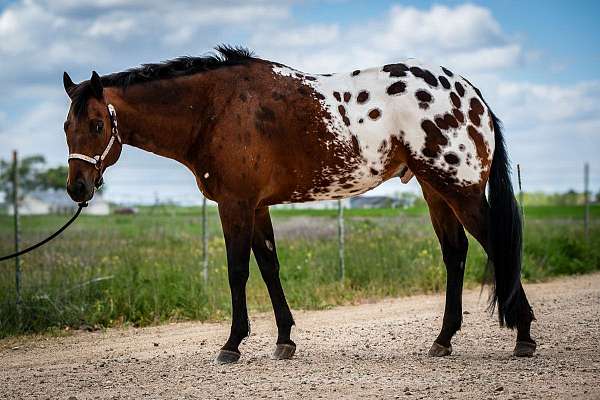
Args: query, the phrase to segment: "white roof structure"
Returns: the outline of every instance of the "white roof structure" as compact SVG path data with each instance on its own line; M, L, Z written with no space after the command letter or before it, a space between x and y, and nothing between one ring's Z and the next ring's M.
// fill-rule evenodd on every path
M26 194L19 204L19 215L42 215L56 213L70 213L76 211L77 205L69 197L65 191L59 190L49 190L45 191L34 191ZM89 203L88 207L84 209L83 213L89 215L108 215L110 212L109 204L98 192ZM13 212L12 205L8 205L8 212L11 216Z

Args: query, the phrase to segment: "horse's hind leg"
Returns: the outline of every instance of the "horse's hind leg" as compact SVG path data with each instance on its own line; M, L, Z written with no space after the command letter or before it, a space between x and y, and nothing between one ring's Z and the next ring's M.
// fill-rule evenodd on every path
M429 207L430 215L435 232L439 240L447 273L447 283L445 308L442 327L440 332L429 351L429 356L443 356L450 355L452 351L451 342L452 337L460 328L462 321L462 293L465 263L468 247L468 240L465 234L463 227L452 210L443 198L427 185L423 184L423 193Z
M252 248L263 279L267 287L271 300L274 311L278 332L277 346L273 356L277 359L288 359L292 357L295 351L296 347L295 343L290 339L291 327L295 324L285 296L279 276L279 262L277 256L272 225L268 207L256 209Z
M489 228L490 230L489 205L484 194L472 193L468 195L455 197L447 197L448 201L460 221L466 229L482 246L489 256ZM530 334L530 330L531 324L534 318L532 310L520 281L516 295L517 319L516 323L517 333L517 340L514 352L514 356L529 357L534 354L536 347L536 343Z
M254 221L254 206L241 201L232 200L224 203L219 202L219 212L225 239L228 268L228 277L232 300L232 324L229 338L219 353L215 361L220 364L236 362L240 357L239 345L244 338L248 336L250 329L246 301L246 285L249 275L249 263Z

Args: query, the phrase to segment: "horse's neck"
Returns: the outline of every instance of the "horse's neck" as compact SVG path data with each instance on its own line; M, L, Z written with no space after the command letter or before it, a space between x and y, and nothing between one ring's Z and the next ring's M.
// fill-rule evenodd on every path
M195 142L200 130L198 114L209 108L206 99L197 99L198 96L182 95L180 91L173 91L158 85L136 85L125 90L108 87L107 100L115 106L120 134L124 143L180 162L191 167L187 152L191 144Z

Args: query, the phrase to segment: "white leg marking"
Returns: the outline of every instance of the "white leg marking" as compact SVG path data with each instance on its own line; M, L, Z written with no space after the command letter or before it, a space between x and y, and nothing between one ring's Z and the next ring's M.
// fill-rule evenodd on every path
M269 251L273 251L273 243L271 241L267 240L265 240L265 244L267 248Z

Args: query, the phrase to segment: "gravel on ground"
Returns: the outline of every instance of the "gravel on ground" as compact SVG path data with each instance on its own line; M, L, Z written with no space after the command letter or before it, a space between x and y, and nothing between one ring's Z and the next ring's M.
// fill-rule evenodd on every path
M600 399L600 273L583 276L564 278L544 283L525 285L537 318L532 330L539 349L534 358L522 359L511 356L516 333L499 327L495 319L486 314L486 294L473 289L465 292L463 326L453 341L453 355L442 358L428 358L427 352L440 327L444 304L443 294L423 295L341 307L323 311L296 311L293 338L299 347L293 360L277 361L270 358L275 346L276 328L271 314L253 315L252 334L241 346L242 358L234 365L214 365L213 359L228 333L229 323L179 323L147 328L110 329L103 332L80 332L64 337L36 336L0 340L0 399L155 399L308 398L497 399Z

